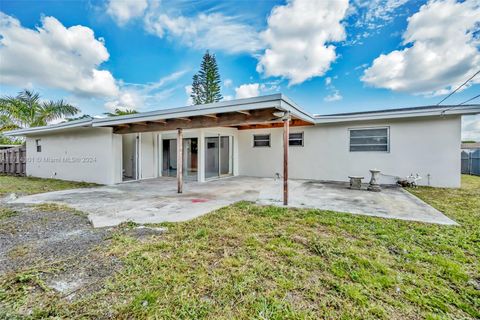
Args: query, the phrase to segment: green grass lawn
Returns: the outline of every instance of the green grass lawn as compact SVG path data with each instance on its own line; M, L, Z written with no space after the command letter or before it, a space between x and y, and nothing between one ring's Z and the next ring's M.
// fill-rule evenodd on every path
M15 193L21 195L25 195L55 191L68 189L81 188L95 186L95 184L80 182L67 181L54 179L45 179L30 177L20 177L0 175L0 197L11 193Z
M99 318L110 317L123 319L142 318L169 319L316 319L480 319L480 270L480 177L463 176L461 189L438 189L422 187L410 191L458 222L461 226L443 226L314 210L298 210L273 207L262 207L242 202L188 222L167 225L169 231L165 234L140 241L116 232L111 246L103 249L105 254L119 256L124 262L124 267L108 284L104 290L68 303L49 290L36 297L34 317L55 316L66 318ZM32 297L29 291L21 291L24 286L12 282L2 295L28 296L32 305ZM22 302L14 308L23 309Z

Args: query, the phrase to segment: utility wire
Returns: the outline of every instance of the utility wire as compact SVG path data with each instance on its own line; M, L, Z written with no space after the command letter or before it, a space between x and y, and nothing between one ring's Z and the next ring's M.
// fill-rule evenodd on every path
M480 97L480 94L475 96L474 97L467 100L459 104L460 105L462 105L466 103L476 99Z
M464 105L464 104L480 97L480 94L475 96L474 97L460 103L452 106L442 111L441 113L442 117L445 113L445 112L450 110L456 107L458 107Z
M447 99L454 94L461 88L465 85L477 75L480 73L480 70L478 70L478 71L463 83L452 92L449 94L443 99L438 103L436 104L437 106L439 105Z

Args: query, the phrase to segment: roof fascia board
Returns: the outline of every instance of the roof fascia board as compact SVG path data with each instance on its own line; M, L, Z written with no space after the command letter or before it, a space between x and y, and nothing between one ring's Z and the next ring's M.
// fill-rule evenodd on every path
M53 131L63 130L72 128L85 127L91 127L93 119L83 119L51 125L21 129L3 132L2 134L8 136L17 136L48 132Z
M96 119L92 122L94 127L104 126L108 126L127 123L148 121L155 120L195 116L199 116L207 114L233 112L238 111L271 108L273 107L280 108L281 94L275 94L273 95L230 101L223 101L216 103L202 105L201 107L191 106L179 108L159 110L155 111L124 116Z
M325 123L346 122L361 121L404 118L437 116L462 115L480 114L480 107L469 106L464 108L448 110L442 114L442 111L437 108L418 110L407 110L391 112L386 112L372 113L349 115L341 116L343 115L319 116L315 116L315 123L320 124Z
M285 95L281 95L281 109L282 109L305 121L315 123L315 119L312 114L311 114L307 112L301 108L294 102L286 96Z

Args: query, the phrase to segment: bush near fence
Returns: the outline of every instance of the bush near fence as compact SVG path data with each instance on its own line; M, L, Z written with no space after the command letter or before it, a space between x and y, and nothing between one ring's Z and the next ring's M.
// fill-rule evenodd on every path
M26 172L26 149L24 145L20 147L16 147L2 150L0 150L0 174L15 175L21 176L25 176Z

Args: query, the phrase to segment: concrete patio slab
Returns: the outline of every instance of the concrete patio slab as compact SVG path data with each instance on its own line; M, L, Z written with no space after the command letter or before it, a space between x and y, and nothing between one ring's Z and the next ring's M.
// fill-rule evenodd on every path
M41 203L50 202L66 204L78 210L88 213L90 219L95 227L114 226L126 221L133 221L139 223L153 223L186 221L241 200L251 201L264 205L275 205L282 206L282 181L269 178L239 177L231 177L205 183L191 182L185 183L183 195L176 192L176 180L171 178L162 178L125 183L112 186L104 186L95 188L67 190L21 197L8 202L17 203ZM290 207L311 208L388 218L452 225L456 223L429 205L400 188L392 187L384 188L382 192L371 192L364 190L351 190L346 183L338 183L303 180L290 180Z

